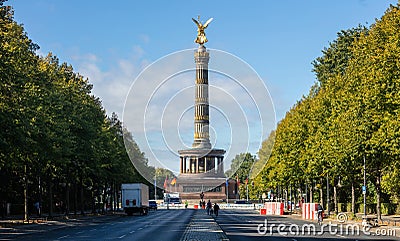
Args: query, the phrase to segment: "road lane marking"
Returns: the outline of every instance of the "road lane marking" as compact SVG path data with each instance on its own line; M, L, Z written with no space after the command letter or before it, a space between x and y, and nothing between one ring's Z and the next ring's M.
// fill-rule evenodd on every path
M63 236L58 238L58 239L62 239L68 237L70 235L67 235Z
M128 232L131 233L131 234L135 232L135 230Z
M123 235L117 238L121 239L125 237L126 235L127 234Z
M77 232L76 234L80 234L84 232L85 231L79 231L81 232Z
M144 228L142 227L140 228L136 229L138 230L142 230Z

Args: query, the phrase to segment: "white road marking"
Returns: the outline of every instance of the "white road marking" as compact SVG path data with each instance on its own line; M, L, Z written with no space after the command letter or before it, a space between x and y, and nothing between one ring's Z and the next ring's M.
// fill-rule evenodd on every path
M117 237L120 239L124 238L126 235L121 235L123 236Z
M77 232L76 234L80 234L84 232L85 231L79 231L81 232Z
M130 233L134 233L136 231L134 230L132 231L128 232Z
M62 239L68 237L70 235L67 235L63 236L58 238L58 239Z

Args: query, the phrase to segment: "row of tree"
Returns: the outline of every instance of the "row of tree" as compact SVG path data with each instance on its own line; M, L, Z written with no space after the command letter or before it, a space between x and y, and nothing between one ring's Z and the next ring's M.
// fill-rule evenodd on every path
M122 182L146 182L137 172L131 162L125 149L124 140L131 155L146 166L148 162L128 131L122 127L121 122L114 113L110 118L106 114L100 100L91 93L92 86L87 79L75 72L70 65L61 62L51 53L45 57L37 56L36 51L40 48L29 39L22 26L14 21L12 8L4 4L5 0L0 0L0 7L0 164L0 199L3 216L5 211L6 203L11 203L12 212L25 212L25 219L35 203L40 202L42 211L51 215L56 211L62 212L104 209L108 202L114 209L118 201L118 192Z
M253 194L270 189L275 190L281 188L297 190L301 193L310 193L308 201L324 202L324 189L328 184L333 194L334 207L337 211L337 201L344 202L351 201L353 213L357 201L362 200L361 189L363 182L364 160L366 173L368 202L376 203L376 211L380 219L381 211L381 202L398 202L400 193L400 43L400 13L399 6L391 6L382 17L369 27L360 26L339 32L336 39L323 51L323 55L313 62L317 82L311 89L308 95L299 100L278 124L277 128L264 143L259 152L260 162L265 165L261 173L254 177L255 188ZM319 190L317 201L315 190Z

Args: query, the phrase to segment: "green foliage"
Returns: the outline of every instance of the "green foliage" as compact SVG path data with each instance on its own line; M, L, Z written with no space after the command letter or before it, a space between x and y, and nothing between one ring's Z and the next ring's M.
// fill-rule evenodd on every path
M264 158L263 153L269 151L270 146L266 145L260 149L260 159L266 163L262 171L256 178L257 189L262 192L278 186L295 186L299 187L316 182L316 186L322 188L324 184L323 180L329 175L331 185L337 185L340 179L342 190L350 190L352 183L356 189L356 195L360 195L363 161L365 157L368 184L373 186L368 191L369 199L377 201L377 213L380 214L380 200L389 201L386 193L391 195L392 200L398 200L400 189L400 174L398 162L400 155L400 48L400 13L399 6L391 6L381 19L368 28L363 26L339 32L336 38L313 63L318 82L311 88L310 93L295 105L277 126L274 145L271 155Z
M56 56L50 53L45 57L36 56L36 51L39 47L30 40L22 27L13 20L13 12L11 6L4 6L4 1L0 1L0 124L2 128L0 135L0 202L23 203L24 179L28 184L28 201L44 200L44 210L49 211L56 202L69 203L68 193L72 189L75 193L75 211L78 190L81 190L80 200L82 209L85 203L90 203L99 195L115 198L121 182L144 182L130 161L128 154L135 157L144 168L148 168L146 159L129 132L122 127L122 123L115 114L107 117L99 99L91 94L92 86L88 80L73 70L72 66L65 63L60 63ZM125 149L124 136L129 150L129 154Z
M237 155L234 158L231 163L231 167L225 174L226 176L234 179L238 181L239 181L239 190L238 190L241 197L241 198L245 198L246 196L246 186L248 186L249 190L250 197L252 197L251 193L252 187L250 187L252 180L250 179L254 166L258 161L255 156L254 156L249 153L241 153Z
M244 183L243 182L250 177L251 170L253 166L253 165L256 161L256 157L252 155L249 153L241 153L237 155L234 158L231 163L231 167L225 174L227 177L238 178L240 182Z

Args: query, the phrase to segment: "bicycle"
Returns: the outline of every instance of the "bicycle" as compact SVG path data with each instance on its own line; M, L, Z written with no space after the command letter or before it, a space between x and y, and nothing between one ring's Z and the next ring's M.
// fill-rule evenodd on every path
M323 215L322 210L318 210L318 224L321 225L322 225L323 219Z

